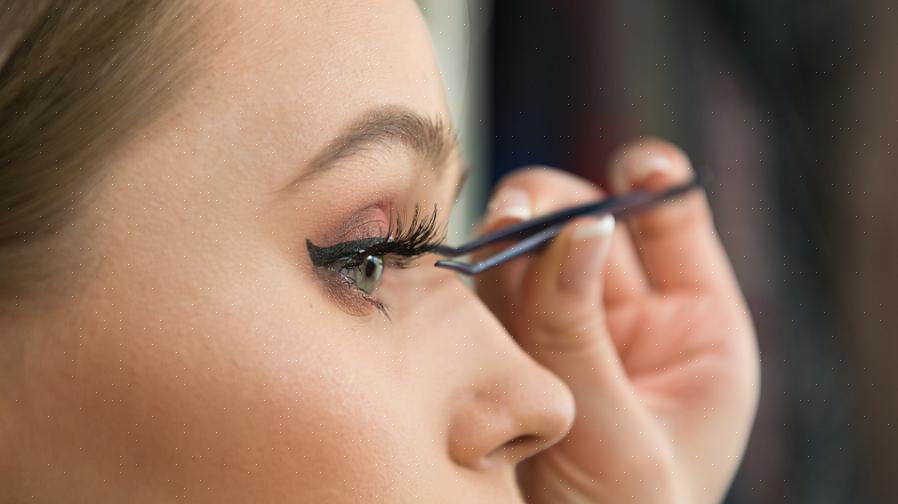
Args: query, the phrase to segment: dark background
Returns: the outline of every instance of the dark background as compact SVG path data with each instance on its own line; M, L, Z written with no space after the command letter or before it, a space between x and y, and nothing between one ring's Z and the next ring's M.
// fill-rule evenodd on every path
M893 197L898 179L895 168L898 139L898 1L787 1L755 0L675 1L495 0L487 30L491 141L487 148L493 181L519 165L542 163L563 167L603 184L609 153L618 145L641 135L655 135L682 145L706 180L720 232L733 261L756 321L763 365L761 404L748 452L726 502L732 503L787 502L810 503L898 502L898 365L898 304L895 292L898 276L898 198Z

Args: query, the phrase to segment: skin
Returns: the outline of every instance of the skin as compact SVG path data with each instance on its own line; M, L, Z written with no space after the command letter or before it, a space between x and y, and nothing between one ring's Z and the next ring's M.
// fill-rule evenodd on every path
M521 464L522 488L533 502L720 502L744 452L758 403L759 362L753 325L728 260L717 237L704 193L693 192L677 200L630 218L607 238L576 239L577 229L591 225L589 218L573 222L541 256L524 259L478 277L478 292L529 355L562 378L574 393L578 414L571 430L561 442ZM640 189L659 192L694 176L685 153L666 142L647 138L620 148L610 169L617 193ZM532 167L503 179L493 201L504 201L503 194L510 189L528 194L533 216L603 197L601 191L582 180L544 167ZM517 221L497 214L487 221L485 231Z
M478 280L478 293L424 256L413 269L387 269L376 296L389 307L389 318L310 262L305 240L330 246L349 233L370 234L389 225L388 208L407 216L415 203L448 216L463 166L456 151L428 157L400 142L375 145L307 177L309 164L363 112L393 106L448 123L448 112L424 25L412 1L330 1L223 3L222 44L211 50L202 78L183 101L114 155L80 222L90 239L78 290L49 310L4 321L6 355L14 355L0 381L0 453L0 494L0 500L50 502L313 502L710 502L720 498L736 469L754 412L758 370L751 325L700 193L639 218L631 235L619 225L604 267L608 239L572 240L577 221L541 255L522 259ZM502 182L529 192L535 214L598 195L592 185L553 170L528 170ZM624 175L644 151L662 150L674 158L674 169L636 183L663 187L688 174L688 162L669 145L656 142L628 147L614 169ZM582 252L575 268L597 261L597 272L573 291L552 288L577 249ZM488 217L485 231L511 222Z

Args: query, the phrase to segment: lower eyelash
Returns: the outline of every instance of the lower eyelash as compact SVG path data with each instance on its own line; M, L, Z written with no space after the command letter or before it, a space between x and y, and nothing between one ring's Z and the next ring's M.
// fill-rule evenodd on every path
M320 277L325 284L328 295L338 303L343 306L346 311L355 316L363 316L367 314L367 309L372 306L382 313L389 319L389 311L387 306L379 300L365 293L356 287L351 279L336 269L329 268L325 268L320 273Z
M352 289L356 295L357 295L365 302L373 306L389 320L390 318L388 307L382 302L373 296L362 291L356 287L352 280L344 275L340 274L342 276L347 288Z

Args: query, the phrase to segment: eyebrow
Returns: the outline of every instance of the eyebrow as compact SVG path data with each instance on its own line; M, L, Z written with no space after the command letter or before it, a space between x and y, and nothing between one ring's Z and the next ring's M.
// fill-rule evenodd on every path
M440 117L430 118L400 106L382 106L365 112L354 121L312 158L300 175L287 184L285 191L294 189L310 178L335 167L339 161L369 150L373 148L394 145L403 145L423 157L424 162L439 173L444 170L452 154L459 149L458 137L454 130Z

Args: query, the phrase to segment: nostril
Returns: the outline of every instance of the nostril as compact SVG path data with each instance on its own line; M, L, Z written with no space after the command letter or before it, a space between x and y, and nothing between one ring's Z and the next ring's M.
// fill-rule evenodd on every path
M513 447L519 445L524 445L542 441L539 436L531 435L521 435L505 443L506 446Z
M519 462L539 452L547 446L546 440L542 437L536 435L528 434L516 437L506 442L489 453L486 458L489 460L502 459L515 463Z

